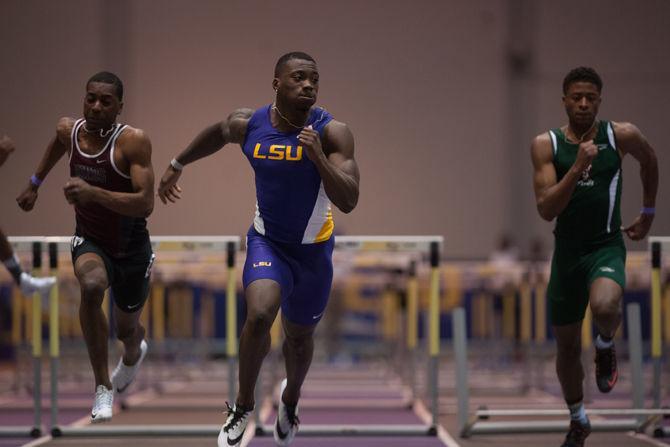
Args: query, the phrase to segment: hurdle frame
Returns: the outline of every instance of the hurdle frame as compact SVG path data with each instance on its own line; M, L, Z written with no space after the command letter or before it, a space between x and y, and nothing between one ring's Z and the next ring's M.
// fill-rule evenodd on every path
M402 425L323 425L309 424L300 426L300 436L338 437L342 436L436 436L438 432L438 376L440 341L439 307L440 285L440 276L439 267L444 240L443 236L335 236L335 249L357 251L415 252L428 255L430 263L430 281L428 350L430 358L428 383L431 411L431 423L427 425L418 424ZM416 269L411 269L408 284L410 291L408 297L408 321L418 320L418 289L416 281ZM411 356L417 345L417 324L408 324L407 343ZM257 425L255 436L272 436L273 425ZM413 316L410 312L415 312Z
M653 385L654 401L652 409L644 409L644 384L642 376L642 340L639 304L631 303L627 305L628 327L629 335L628 339L632 381L632 409L587 410L588 415L602 415L635 416L631 418L591 421L592 431L623 431L632 430L639 432L653 424L661 417L670 415L670 409L661 409L661 372L662 358L661 315L662 311L661 298L661 263L662 244L670 245L670 237L661 237L653 236L648 239L651 265L651 323L652 329L651 352L653 367ZM482 422L482 419L494 416L558 416L569 415L568 410L478 410L468 419L469 403L458 394L458 418L461 429L460 437L467 438L475 434L549 433L563 431L568 428L568 421L518 421ZM465 324L464 320L462 325L455 322L455 338L466 341ZM666 427L656 427L653 434L658 437L670 436L670 430ZM467 358L456 355L457 369L467 368ZM467 389L467 382L457 377L457 387ZM464 318L462 314L453 313L456 319Z
M662 373L663 341L662 336L662 314L663 310L662 299L662 283L661 274L663 266L663 247L670 247L670 236L650 236L648 240L648 251L650 252L651 270L651 335L652 339L651 348L651 353L653 368L653 402L654 408L661 409L662 383L661 377ZM654 429L654 437L670 437L670 427L665 427L659 426Z
M176 425L168 426L146 426L120 425L105 427L88 426L82 427L62 427L58 425L58 361L59 357L58 306L58 282L51 290L49 301L49 332L51 379L51 435L55 437L68 436L153 436L159 434L168 434L178 436L200 435L207 436L218 433L219 426ZM152 250L170 251L188 249L205 246L212 250L227 250L227 277L226 305L227 317L226 348L229 367L229 394L233 400L236 392L237 337L237 318L235 256L240 247L241 238L237 236L152 236L151 240ZM29 436L36 437L42 435L41 392L41 360L42 352L41 319L42 314L41 299L33 299L32 315L33 321L31 342L33 346L34 368L34 427L14 426L0 427L0 438ZM72 237L21 236L8 238L15 250L27 251L29 247L33 254L33 271L39 274L42 264L42 245L46 243L49 247L50 271L56 272L58 261L58 252L69 249Z
M430 425L303 425L300 430L301 436L436 436L438 431L438 373L440 342L439 308L440 280L439 267L443 236L341 236L335 238L335 247L339 249L360 250L414 251L428 255L430 260L430 285L428 351L430 357L429 374L429 396L431 400L432 418ZM211 244L227 250L228 281L227 294L227 350L232 378L229 383L231 399L235 398L234 387L235 369L237 353L237 334L234 274L235 253L239 248L240 238L236 236L156 236L151 238L153 249L177 249L185 244ZM220 429L220 425L130 425L63 427L57 425L57 380L53 380L52 393L52 426L51 434L55 437L108 437L169 435L174 436L216 436ZM56 244L60 248L70 243L71 237L22 237L9 239L14 243L35 242ZM50 343L55 359L51 373L57 376L58 333ZM409 325L407 345L416 347L417 324ZM56 292L50 306L50 320L58 318L56 304L58 297ZM272 435L272 426L257 427L256 435ZM417 301L411 305L412 312L418 312L418 294L412 292L410 299ZM410 319L419 318L415 313ZM37 337L38 343L42 337Z
M31 298L31 313L30 317L31 323L31 350L33 361L33 426L6 426L0 427L0 438L29 436L35 438L41 436L43 432L42 417L42 361L43 345L41 329L42 311L42 296L36 291ZM13 250L28 251L32 253L32 275L39 276L42 272L42 254L44 237L12 237L8 238ZM51 293L53 297L54 290L58 287L53 287ZM53 382L53 369L52 371L52 384Z

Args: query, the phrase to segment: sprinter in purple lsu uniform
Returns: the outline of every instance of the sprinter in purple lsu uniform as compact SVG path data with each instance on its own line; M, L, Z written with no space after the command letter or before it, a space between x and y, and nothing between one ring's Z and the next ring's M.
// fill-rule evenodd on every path
M359 191L359 172L355 161L353 136L345 124L334 120L324 109L315 106L320 76L314 59L305 53L296 52L283 55L277 62L272 84L276 95L275 103L256 110L238 109L225 120L203 130L184 151L172 160L159 184L159 196L164 203L173 202L180 198L181 189L176 183L184 166L217 151L228 143L238 143L255 172L257 202L255 216L247 237L247 257L244 269L244 281L247 315L240 339L239 390L235 405L228 408L228 417L219 434L218 445L224 447L239 446L254 404L254 389L262 362L270 347L270 328L281 306L285 338L283 349L286 365L287 379L282 382L277 420L274 426L274 437L278 445L285 446L291 442L298 428L298 398L313 355L313 332L326 307L332 279L333 222L330 201L347 214L357 205Z
M139 320L142 308L148 296L150 271L154 260L145 220L152 211L154 174L151 162L151 144L146 134L140 129L117 123L116 119L122 109L123 83L114 73L101 72L88 79L84 102L84 119L61 118L54 137L49 144L39 165L26 188L16 200L25 212L33 208L38 196L38 187L61 157L69 153L70 178L63 188L65 199L75 208L76 228L71 247L74 272L80 284L81 294L79 317L95 379L95 398L91 414L91 423L109 421L112 416L114 391L123 392L133 380L148 348L144 339L145 331ZM124 343L124 353L110 379L108 368L108 325L102 306L105 290L110 286L112 290L117 337Z

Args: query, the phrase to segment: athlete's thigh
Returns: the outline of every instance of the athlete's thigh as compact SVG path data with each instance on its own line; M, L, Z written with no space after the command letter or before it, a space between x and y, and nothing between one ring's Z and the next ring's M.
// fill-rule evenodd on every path
M71 252L74 272L81 286L93 283L97 284L102 290L107 289L114 276L112 263L110 258L95 244L82 238L75 236L72 241L71 246Z
M551 273L547 290L551 323L556 326L563 326L582 321L584 317L589 298L589 293L586 275L581 264L579 252L568 245L557 241L551 265Z
M591 293L598 292L601 294L612 294L622 293L625 288L626 279L625 272L625 268L626 250L622 240L617 242L603 246L588 255L588 280ZM598 281L601 278L605 278L610 281ZM598 282L596 289L592 286Z
M300 249L301 253L296 253L291 257L294 261L291 265L294 278L294 289L290 296L282 302L282 311L288 320L297 325L310 327L317 324L321 319L326 308L330 294L333 276L332 254L334 242L332 238L328 241L317 244L311 244Z
M270 279L257 279L249 284L245 290L245 300L247 308L247 319L253 319L262 315L269 316L273 322L280 307L281 301L281 287L277 281Z
M138 326L142 311L143 306L139 307L138 309L133 312L128 312L126 308L121 308L115 301L114 312L114 317L116 329L116 334L125 334L131 332L129 331Z
M289 320L286 315L282 314L282 326L285 334L287 338L292 339L298 339L302 338L311 337L315 330L317 323L310 325L304 325L295 323Z
M247 239L247 253L243 273L243 283L247 304L255 305L258 300L264 300L267 295L272 293L274 287L270 283L276 283L279 296L282 300L292 293L294 280L287 259L281 252L281 248L276 245L263 236L259 235L250 236ZM250 288L251 284L255 286Z
M135 253L127 258L116 260L116 271L117 279L112 285L112 292L114 301L120 310L126 313L134 314L141 310L148 297L150 289L150 277L155 258L149 240L145 245Z
M623 296L623 290L619 283L608 277L598 277L591 283L590 290L590 296L589 300L593 311L594 307L598 308L602 308L602 305L609 309L612 304L620 308Z

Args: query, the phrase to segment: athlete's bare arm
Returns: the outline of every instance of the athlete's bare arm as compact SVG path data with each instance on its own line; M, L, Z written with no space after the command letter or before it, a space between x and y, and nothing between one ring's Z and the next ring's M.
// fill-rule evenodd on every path
M242 144L246 135L247 125L253 113L253 109L242 108L236 110L221 122L212 125L202 130L188 146L175 158L180 164L185 165L215 153L228 143ZM165 205L167 201L174 202L181 198L181 189L177 183L182 172L169 165L159 183L158 192L159 197Z
M580 143L576 160L573 165L558 183L557 176L553 162L553 151L549 133L544 133L535 138L531 146L531 154L534 170L534 188L538 212L543 219L550 221L557 217L569 203L571 196L583 171L588 167L599 151L592 140Z
M307 155L317 168L321 176L326 194L332 203L345 214L351 212L357 204L359 196L359 186L360 176L358 167L354 157L354 138L346 124L333 120L325 126L323 146L318 133L309 126L301 131L298 138L305 147Z
M0 166L2 166L5 162L11 153L15 151L15 146L12 140L6 135L2 135L0 138Z
M116 147L120 152L122 156L118 167L122 172L126 170L132 182L133 192L115 192L91 185L80 178L70 178L64 187L64 194L70 204L82 204L94 202L122 215L134 217L148 217L153 209L153 193L154 175L151 163L151 155L152 149L150 140L143 130L128 127L120 136L116 142Z
M657 158L654 150L645 137L636 126L630 123L612 123L617 141L622 155L630 154L640 163L640 174L643 190L642 206L646 208L654 208L658 186L658 167ZM654 214L644 213L640 213L633 222L632 224L622 230L633 240L639 240L644 238L647 234L653 221Z
M64 154L66 154L70 148L70 136L74 123L74 119L67 117L60 119L57 125L56 134L49 143L34 175L38 178L43 181L51 170ZM33 208L38 196L38 187L29 181L26 187L16 199L19 207L25 211L29 211Z

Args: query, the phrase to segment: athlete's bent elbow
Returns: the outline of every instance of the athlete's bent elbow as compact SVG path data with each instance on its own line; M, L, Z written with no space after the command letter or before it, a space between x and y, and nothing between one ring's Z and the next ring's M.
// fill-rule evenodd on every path
M356 207L358 200L358 195L356 195L356 197L346 201L342 206L338 206L338 207L343 213L347 214L351 212Z
M147 218L152 214L153 210L153 204L149 206L145 208L145 209L142 216L140 217Z
M547 210L546 209L542 204L538 203L537 205L537 209L539 214L542 218L543 219L549 222L551 222L555 217L555 215Z

